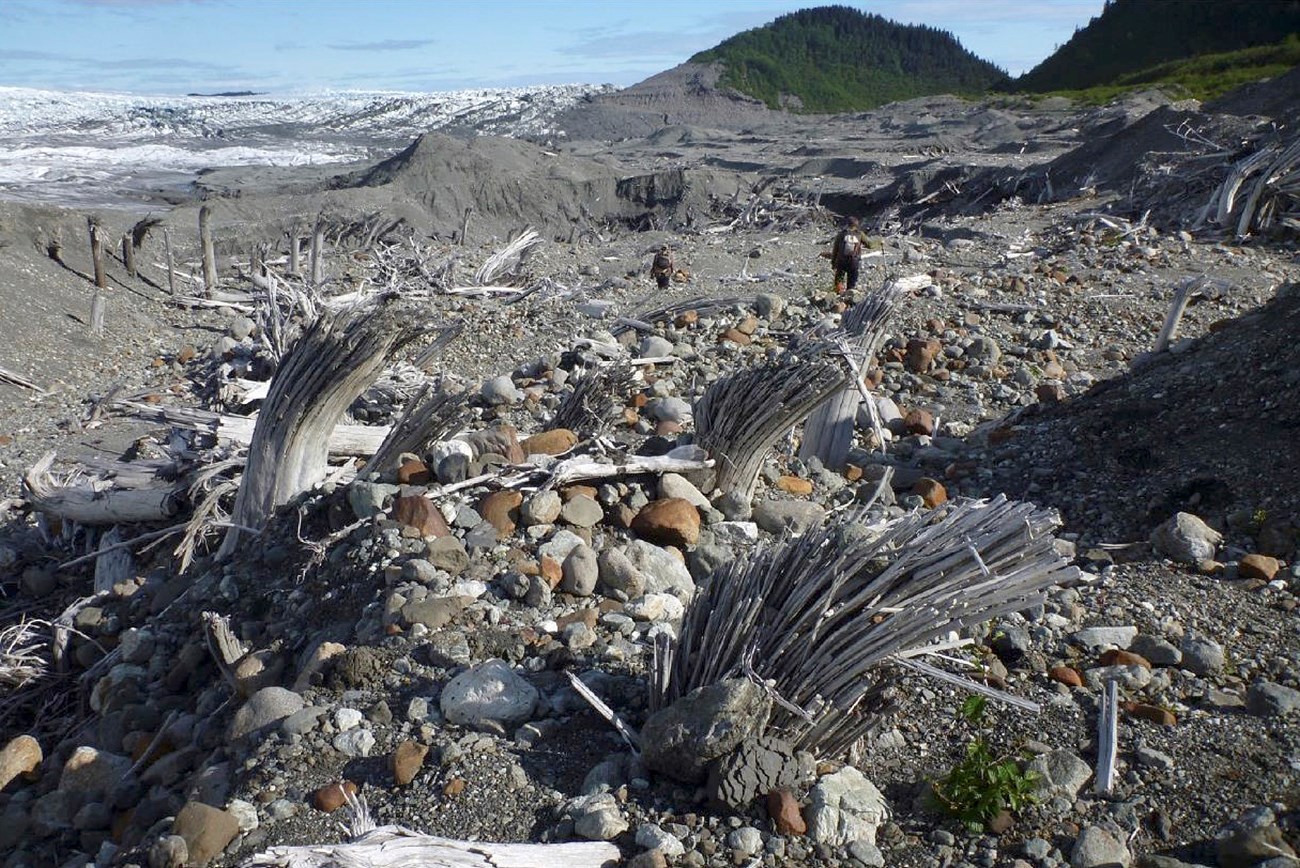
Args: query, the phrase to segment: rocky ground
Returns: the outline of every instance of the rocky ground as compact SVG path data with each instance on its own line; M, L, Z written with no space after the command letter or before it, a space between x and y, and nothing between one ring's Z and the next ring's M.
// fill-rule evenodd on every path
M429 144L336 190L295 190L262 199L234 179L216 202L223 251L246 269L251 246L325 205L357 219L393 205L460 286L526 215L558 212L514 282L538 290L517 302L445 293L428 301L429 326L465 323L435 367L470 391L468 430L512 427L462 461L453 447L432 446L394 476L321 486L222 564L206 554L181 574L167 544L136 553L117 581L74 615L66 671L4 681L0 843L5 866L235 864L274 845L339 841L340 781L360 789L378 820L453 838L510 841L612 840L630 865L1218 865L1295 864L1300 766L1296 434L1300 265L1293 240L1241 243L1132 212L1118 189L1073 190L1042 204L994 195L981 207L920 208L928 184L956 165L1026 175L1110 122L1128 130L1153 108L1130 103L1087 115L1048 105L1027 113L934 100L803 126L783 116L747 132L676 126L610 147L568 144L540 174L532 144L487 142L440 167ZM870 515L879 521L1002 493L1060 510L1061 546L1083 577L1024 611L975 628L962 658L1040 712L990 704L982 729L990 746L1038 773L1033 802L976 831L936 810L926 794L964 755L976 732L956 715L966 693L911 672L887 671L894 706L851 755L807 756L755 738L741 750L781 757L721 787L664 773L653 744L638 759L568 683L575 673L637 730L650 718L649 668L654 637L679 631L683 606L716 567L836 515L874 490L886 464L894 482ZM114 263L106 336L88 338L83 215L7 205L0 215L0 288L6 344L0 364L49 389L42 395L0 383L4 625L54 617L92 592L94 566L59 567L97 544L98 533L43 520L27 506L18 479L47 448L82 461L159 454L171 433L91 402L113 390L158 405L209 406L222 371L269 374L257 327L238 310L171 304L153 229L139 280ZM888 433L881 452L864 411L845 473L797 459L798 431L767 456L752 505L713 503L685 477L641 475L523 495L490 487L442 488L499 462L593 448L593 428L555 431L554 416L595 341L677 361L643 367L614 399L606 435L614 452L655 454L691 437L691 406L718 377L759 362L895 275L929 275L901 304L867 376ZM863 213L874 232L855 297L835 297L823 258L833 224L813 203L866 207L880 189L912 178L914 200ZM1098 704L1108 678L1120 684L1119 772L1109 795L1095 792ZM452 241L480 159L512 161L520 180L484 198L464 246ZM329 275L337 288L382 284L381 263L351 239L330 248ZM224 672L203 640L204 611L226 617L249 654ZM1169 351L1149 354L1179 281L1204 276ZM661 292L647 277L648 259L662 242L671 245L683 279ZM392 393L368 392L350 413L361 424L392 421ZM186 205L160 216L182 246L195 212ZM696 298L642 332L619 321ZM461 180L454 206L426 196L451 171ZM35 657L45 658L49 625L37 625ZM232 266L225 286L248 287Z

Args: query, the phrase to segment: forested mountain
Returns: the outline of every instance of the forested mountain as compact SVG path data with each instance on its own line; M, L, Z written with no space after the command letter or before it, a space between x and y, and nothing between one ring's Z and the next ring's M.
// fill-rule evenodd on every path
M1103 11L1042 63L1015 81L1015 90L1027 92L1074 90L1119 83L1121 79L1170 61L1280 43L1289 35L1300 32L1300 0L1108 0Z
M925 26L906 26L844 6L826 6L780 16L768 25L740 33L689 59L694 63L721 62L725 68L720 83L764 101L769 107L786 107L811 112L835 112L863 110L893 101L938 93L977 94L1009 86L1006 72L968 52L949 32Z

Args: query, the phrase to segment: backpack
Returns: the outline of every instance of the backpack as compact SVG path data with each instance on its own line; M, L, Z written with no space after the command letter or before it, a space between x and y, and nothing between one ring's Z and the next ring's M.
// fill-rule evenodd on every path
M836 264L846 264L858 258L861 251L861 242L857 235L850 230L844 229L837 235L833 249L833 259Z

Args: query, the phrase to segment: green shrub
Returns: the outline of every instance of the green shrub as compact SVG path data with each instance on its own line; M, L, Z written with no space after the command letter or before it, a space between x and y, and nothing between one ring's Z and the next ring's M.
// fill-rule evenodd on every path
M1022 769L1015 758L995 755L981 728L987 703L984 697L975 694L963 702L958 714L975 732L963 759L955 765L943 779L933 782L934 804L941 811L959 820L974 831L980 831L1003 810L1016 812L1035 801L1034 790L1039 775Z

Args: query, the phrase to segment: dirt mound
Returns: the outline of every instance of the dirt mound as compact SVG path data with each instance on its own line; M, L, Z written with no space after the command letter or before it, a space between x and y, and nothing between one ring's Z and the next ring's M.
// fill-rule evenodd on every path
M768 121L781 114L769 110L763 103L731 89L717 86L722 71L720 65L687 63L658 74L626 89L610 94L593 95L557 117L554 126L563 131L570 140L618 140L649 135L669 125L697 124L726 129L736 129Z
M1300 326L1300 285L1282 288L1276 300L1252 314L1225 322L1222 327L1154 360L1127 375L1103 381L1081 398L1038 413L1026 413L1010 429L1010 439L984 454L985 466L1009 467L1002 461L1015 454L1015 466L994 480L998 489L1058 507L1068 523L1099 540L1118 541L1123 534L1141 536L1176 511L1190 511L1218 523L1237 510L1282 517L1300 514L1300 454L1291 446L1300 434L1300 406L1292 399L1300 388L1300 345L1294 337Z
M473 208L474 220L505 228L529 224L554 235L565 235L574 226L604 220L635 221L648 211L675 212L679 209L708 209L716 198L730 198L741 186L734 174L710 170L667 169L633 176L607 162L559 154L520 140L491 137L457 138L439 134L421 136L406 150L364 172L336 179L336 186L343 189L380 188L400 202L419 203L431 225L456 226L467 208Z
M1266 81L1244 85L1207 104L1206 110L1242 116L1251 115L1269 117L1290 127L1300 122L1300 65L1286 73Z

